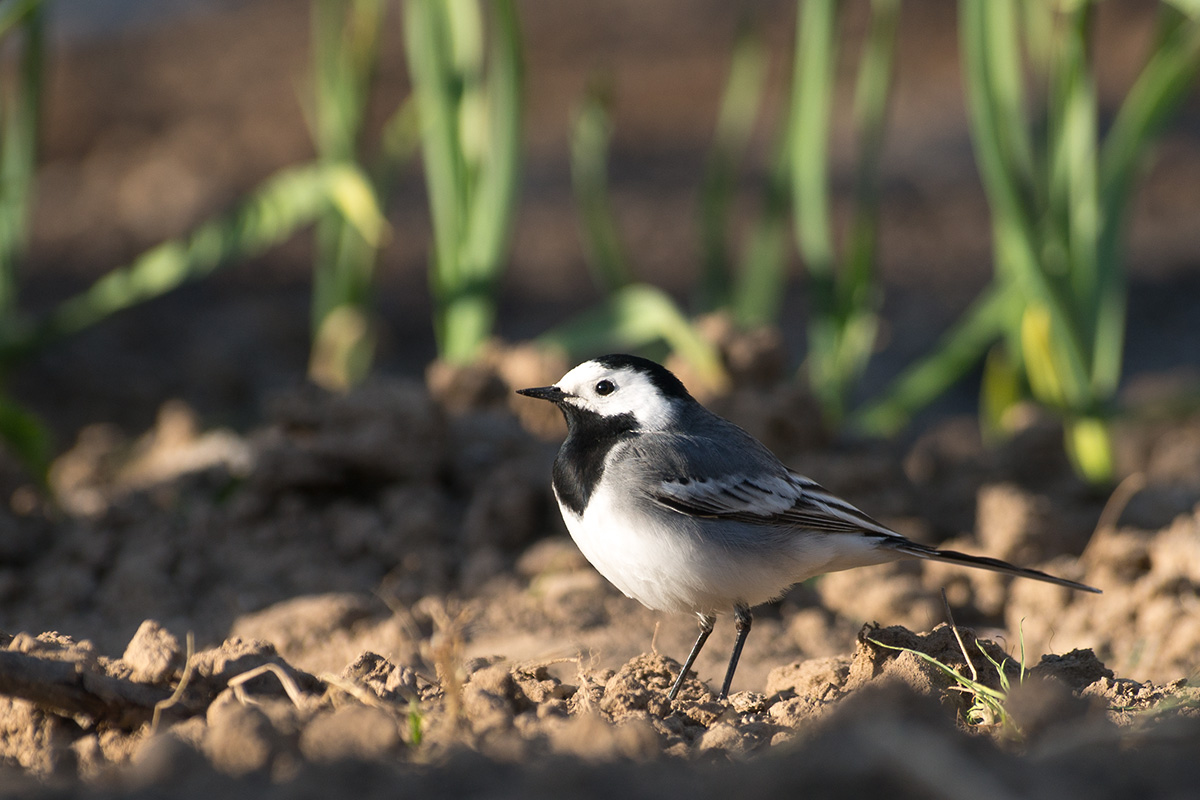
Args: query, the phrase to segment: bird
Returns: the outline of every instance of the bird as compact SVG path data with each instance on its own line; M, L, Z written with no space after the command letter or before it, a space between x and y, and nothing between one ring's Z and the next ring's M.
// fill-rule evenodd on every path
M585 558L620 591L654 611L695 613L699 620L699 634L667 697L673 702L720 615L732 609L736 637L719 698L727 698L744 644L752 627L754 607L781 597L792 585L826 573L910 558L948 562L1048 582L1080 591L1100 592L1093 587L993 558L937 549L908 539L783 464L765 445L740 427L703 407L671 371L654 361L630 354L610 354L579 363L553 385L515 390L521 395L551 402L561 410L569 430L553 463L551 486L568 531Z

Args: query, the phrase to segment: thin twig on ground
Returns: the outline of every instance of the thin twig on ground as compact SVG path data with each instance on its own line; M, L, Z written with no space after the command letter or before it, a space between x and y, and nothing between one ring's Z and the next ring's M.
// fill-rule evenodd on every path
M254 700L245 693L244 684L257 677L269 672L277 677L289 698L298 709L305 710L308 706L308 698L300 689L292 675L279 665L274 663L266 663L231 678L228 682L228 687L232 689L237 700L245 705L253 704Z
M194 632L188 631L186 638L186 656L184 666L180 680L171 696L155 704L151 721L150 732L152 736L157 730L162 712L179 703L186 688L190 681L194 668Z

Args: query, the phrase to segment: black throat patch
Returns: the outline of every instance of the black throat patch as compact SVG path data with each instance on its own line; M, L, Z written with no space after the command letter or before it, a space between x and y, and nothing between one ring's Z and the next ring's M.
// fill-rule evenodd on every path
M632 435L637 424L634 415L604 416L563 403L560 407L568 424L568 436L561 447L553 465L552 484L560 502L577 516L582 514L604 471L605 458L614 445Z

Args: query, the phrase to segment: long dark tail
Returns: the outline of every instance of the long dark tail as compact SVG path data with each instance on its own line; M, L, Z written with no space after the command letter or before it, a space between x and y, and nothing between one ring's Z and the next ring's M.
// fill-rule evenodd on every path
M917 558L955 563L1055 584L1077 590L1095 593L1102 593L1099 589L1074 581L1054 576L1038 570L1019 567L999 559L983 556L970 555L951 550L938 550L897 536L894 540L887 541L884 546Z

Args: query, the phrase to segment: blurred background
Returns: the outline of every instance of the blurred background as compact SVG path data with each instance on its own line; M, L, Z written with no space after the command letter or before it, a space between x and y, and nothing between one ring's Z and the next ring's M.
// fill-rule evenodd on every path
M435 358L470 364L491 334L511 343L534 339L574 357L616 348L679 356L716 389L728 385L729 358L696 321L720 310L741 330L775 326L790 374L811 387L833 428L892 434L935 399L1002 429L1005 410L1029 397L1063 418L1079 470L1107 479L1103 438L1094 435L1120 406L1117 390L1151 378L1194 387L1200 338L1194 307L1200 296L1200 105L1193 90L1198 38L1188 5L1122 0L1103 3L759 2L433 3L372 0L47 0L4 3L6 290L2 344L8 439L35 456L68 448L80 427L99 420L145 431L166 399L183 398L209 424L251 425L268 393L305 379L344 389L372 373L420 375ZM48 438L32 444L24 412L40 420ZM997 246L993 230L1019 233ZM1018 212L1005 217L1006 186Z

